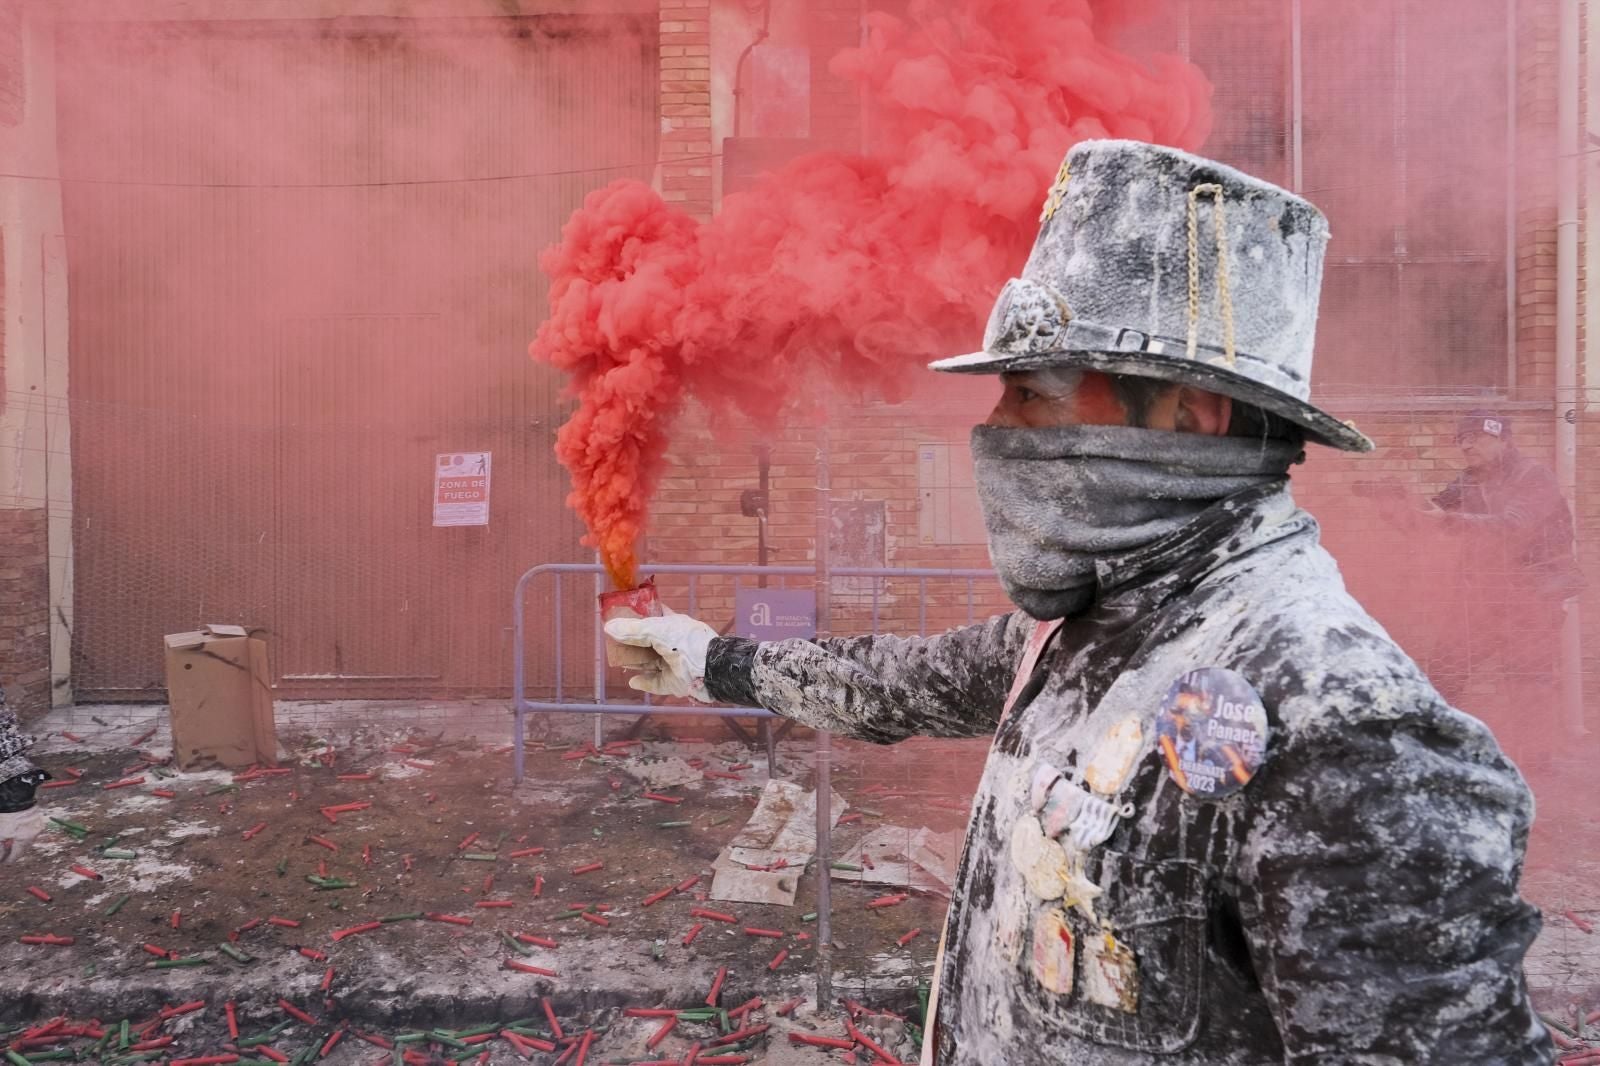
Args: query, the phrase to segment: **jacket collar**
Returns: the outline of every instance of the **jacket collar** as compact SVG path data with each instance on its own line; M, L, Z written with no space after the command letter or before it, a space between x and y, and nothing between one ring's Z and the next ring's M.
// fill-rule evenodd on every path
M1177 531L1147 546L1097 563L1096 576L1099 591L1095 603L1109 607L1155 607L1182 589L1189 588L1226 563L1273 542L1317 527L1315 520L1295 505L1286 478L1223 498Z

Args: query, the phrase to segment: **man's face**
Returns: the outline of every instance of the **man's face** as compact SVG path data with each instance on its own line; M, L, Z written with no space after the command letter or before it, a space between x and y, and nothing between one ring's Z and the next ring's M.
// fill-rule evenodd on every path
M1478 469L1491 465L1500 459L1504 452L1505 444L1503 438L1480 432L1463 434L1457 438L1457 444L1461 451L1468 469Z
M1052 369L1001 375L1002 395L985 423L990 426L1009 428L1040 428L1081 425L1129 425L1128 413L1116 396L1106 375L1093 371Z

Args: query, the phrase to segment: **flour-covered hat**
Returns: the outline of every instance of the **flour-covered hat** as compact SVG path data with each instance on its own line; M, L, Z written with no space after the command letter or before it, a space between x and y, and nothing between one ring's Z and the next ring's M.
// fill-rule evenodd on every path
M1065 365L1185 383L1259 407L1304 429L1307 439L1347 451L1372 451L1367 436L1309 403L1313 350L1328 225L1320 211L1303 198L1227 166L1177 150L1136 141L1084 141L1072 149L1045 204L1041 229L1022 277L1007 283L992 312L981 352L934 362L933 370L991 374Z

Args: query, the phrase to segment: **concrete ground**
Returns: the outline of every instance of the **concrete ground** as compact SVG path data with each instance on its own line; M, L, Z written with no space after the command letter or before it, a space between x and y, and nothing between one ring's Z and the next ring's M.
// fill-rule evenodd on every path
M787 1031L851 1040L844 1013L816 1013L815 877L801 876L795 906L717 903L703 898L714 858L746 821L768 776L764 756L733 741L712 720L652 719L626 756L587 755L594 719L544 719L521 787L511 784L510 721L502 703L349 703L280 703L277 726L290 772L239 782L226 770L171 774L164 707L86 706L58 711L29 728L44 738L34 755L66 785L42 793L50 816L83 827L82 839L57 822L21 862L0 868L0 965L9 977L0 993L0 1023L96 1018L116 1029L130 1018L129 1050L152 1021L150 1040L176 1039L148 1054L214 1055L229 1039L223 1003L232 1002L244 1037L291 1023L246 1060L327 1050L329 1060L376 1061L382 1040L441 1026L459 1032L518 1020L551 1038L546 1000L566 1036L594 1031L588 1062L683 1061L692 1046L752 1063L823 1062L839 1052L792 1044ZM1600 827L1592 819L1591 753L1577 748L1535 782L1541 807L1522 888L1545 913L1545 928L1525 966L1535 1000L1546 1015L1569 1023L1600 1005L1600 909ZM890 887L833 884L833 987L859 1005L859 1034L914 1061L916 1008L918 988L931 972L945 900L920 892L890 906L867 907ZM889 748L835 741L834 785L854 816L836 832L834 858L860 861L851 846L879 825L960 830L986 744L919 740ZM701 1008L724 969L717 1004L732 1009L759 997L764 1003L729 1021L687 1014L652 1047L665 1019L626 1015L626 1009ZM701 776L647 798L639 758L688 760ZM518 1052L508 1037L483 1043L412 1042L441 1056L510 1061ZM780 743L777 776L809 784L810 736ZM602 745L625 739L633 719L607 719ZM73 937L72 944L21 944L23 935ZM160 951L204 964L156 968ZM199 1001L204 1007L161 1020L161 1010ZM712 1041L765 1025L725 1048ZM328 817L322 807L371 804ZM697 918L697 907L736 919Z
M318 1020L289 1028L268 1046L292 1055L350 1027L328 1056L372 1059L378 1052L352 1034L466 1028L521 1019L549 1035L544 999L568 1034L596 1030L589 1062L673 1061L699 1041L711 1057L721 1021L687 1017L655 1047L646 1046L664 1020L624 1015L621 1008L703 1007L722 972L716 1004L733 1009L758 997L766 1002L728 1025L769 1026L730 1051L753 1062L824 1061L829 1051L790 1045L787 1030L849 1038L842 1013L816 1014L815 877L801 876L794 906L723 903L706 899L713 859L748 819L767 779L766 757L729 738L717 722L654 719L622 756L588 754L593 720L564 718L529 748L526 782L512 786L509 720L502 705L280 704L277 723L288 772L241 781L230 771L175 772L159 761L171 751L163 707L85 706L59 712L29 727L44 738L33 755L65 785L41 793L53 824L22 861L0 868L0 965L11 976L0 995L0 1022L35 1023L58 1015L133 1023L134 1032L164 1009L202 1000L209 1005L161 1026L187 1054L214 1054L227 1038L222 1003L231 1001L246 1036L291 1019L291 1007ZM833 984L839 995L863 1005L855 1023L866 1037L914 1060L916 1037L896 1015L915 1015L919 986L930 973L946 901L923 892L871 909L892 887L833 883ZM924 742L885 765L881 750L843 746L835 763L834 789L852 805L834 840L835 858L860 862L851 845L882 824L959 831L982 757L981 745ZM691 763L694 780L651 791L631 773L671 757ZM779 744L778 776L808 783L810 739ZM624 740L632 719L603 722L608 743ZM72 937L72 944L21 944L31 935ZM493 1040L489 1059L515 1057L511 1043ZM159 968L160 951L199 964Z

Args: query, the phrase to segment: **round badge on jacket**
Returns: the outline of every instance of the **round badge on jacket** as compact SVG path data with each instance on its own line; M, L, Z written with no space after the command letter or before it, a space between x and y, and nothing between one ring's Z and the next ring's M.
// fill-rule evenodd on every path
M1200 799L1219 799L1233 794L1248 784L1265 759L1269 730L1265 708L1256 690L1242 675L1229 669L1212 667L1187 672L1174 681L1166 694L1157 723L1158 742L1170 775L1183 791Z

